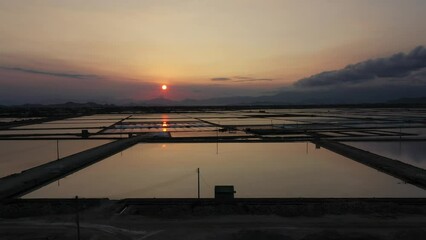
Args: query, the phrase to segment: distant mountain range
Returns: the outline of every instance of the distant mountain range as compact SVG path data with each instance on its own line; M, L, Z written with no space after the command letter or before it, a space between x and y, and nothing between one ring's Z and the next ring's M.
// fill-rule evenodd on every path
M309 101L292 102L288 101L283 101L283 97L279 95L274 96L248 97L237 97L215 98L207 99L203 100L187 99L180 101L175 101L164 98L157 98L145 101L138 102L134 102L127 104L120 104L116 105L112 104L100 104L92 102L83 103L69 102L58 104L29 104L17 105L14 107L33 108L47 107L52 108L73 108L77 109L86 108L105 108L121 106L144 106L148 107L153 106L209 106L266 106L283 105L281 106L290 105L330 105L361 104L400 104L405 105L409 104L416 105L426 105L426 97L412 98L400 98L387 101L377 102L366 102L362 103L356 102L336 102L325 99L321 101L317 101L313 98ZM0 105L0 108L8 107Z
M388 103L395 104L426 104L426 97L423 97L419 98L402 98L394 100L388 101Z
M205 99L203 100L187 99L180 101L175 101L164 98L157 98L142 102L134 103L131 105L150 106L250 106L283 105L315 105L338 104L373 104L377 103L392 104L426 104L426 97L412 98L399 98L390 100L384 99L381 101L355 101L357 99L349 96L345 101L335 101L333 97L327 97L319 98L312 97L309 99L301 99L297 102L288 100L294 96L278 95L273 96L249 97L229 97Z
M67 103L55 104L29 104L15 105L15 107L30 108L48 107L51 108L77 108L75 109L84 108L98 108L113 107L116 105L110 104L100 104L92 102L81 103L71 102L65 102ZM8 107L3 105L1 105L0 106L1 107Z

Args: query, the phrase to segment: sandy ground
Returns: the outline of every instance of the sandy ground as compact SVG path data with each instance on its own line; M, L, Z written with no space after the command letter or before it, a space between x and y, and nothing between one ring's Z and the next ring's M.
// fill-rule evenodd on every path
M276 199L270 202L266 199L255 201L240 200L233 202L219 204L208 199L200 200L183 199L150 200L138 199L119 201L87 199L79 201L79 216L81 239L89 240L106 239L154 239L161 240L170 239L211 240L215 239L226 240L276 240L280 239L301 240L325 240L347 239L351 240L376 239L424 240L426 235L426 212L424 199L390 199L386 200L362 199L354 200L342 199L302 199L289 201ZM0 206L0 240L22 239L29 240L77 239L76 206L74 200L18 200Z
M406 216L390 217L374 215L354 215L311 217L283 217L271 215L260 215L254 216L242 215L172 218L156 218L140 216L128 216L115 215L107 217L93 216L81 216L80 227L81 239L156 239L160 240L167 239L219 239L224 240L261 239L301 239L305 240L326 239L405 239L410 240L425 239L426 233L426 217L420 216ZM14 219L0 219L0 239L4 240L15 239L77 239L77 229L74 215L63 215L59 216L50 216Z

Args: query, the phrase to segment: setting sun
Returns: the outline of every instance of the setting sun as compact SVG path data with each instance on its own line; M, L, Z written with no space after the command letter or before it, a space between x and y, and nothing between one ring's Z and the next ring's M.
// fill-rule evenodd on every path
M167 90L167 85L162 85L161 89L162 87L162 90Z

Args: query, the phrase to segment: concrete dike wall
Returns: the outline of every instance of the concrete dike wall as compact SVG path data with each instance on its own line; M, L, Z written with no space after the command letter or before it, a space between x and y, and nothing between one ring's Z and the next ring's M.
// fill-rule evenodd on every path
M136 144L142 140L151 136L143 135L130 138L119 140L109 143L63 158L29 169L17 174L10 175L0 179L0 200L5 200L22 196L29 192L33 191L79 170L117 153L126 149Z
M314 143L329 150L371 167L385 173L400 179L406 182L417 186L423 189L426 189L426 170L404 163L400 161L388 158L366 151L353 147L337 142L325 140L315 140Z

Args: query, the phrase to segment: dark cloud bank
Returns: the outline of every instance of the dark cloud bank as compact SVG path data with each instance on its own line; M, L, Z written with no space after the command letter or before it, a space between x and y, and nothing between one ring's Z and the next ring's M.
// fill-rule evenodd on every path
M395 54L387 58L373 59L347 66L340 70L324 72L301 80L295 83L295 87L332 87L340 85L355 84L359 84L381 79L405 79L410 82L409 77L418 70L426 67L426 48L419 46L407 54L401 53Z
M400 98L405 98L426 97L426 48L420 46L407 53L398 53L386 58L372 59L348 66L340 70L324 72L298 81L290 88L284 89L279 95L285 100L287 94L291 95L297 92L304 96L294 96L293 101L301 103L371 103L384 102ZM291 98L286 101L292 102Z

